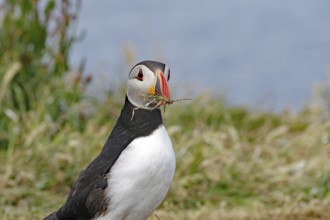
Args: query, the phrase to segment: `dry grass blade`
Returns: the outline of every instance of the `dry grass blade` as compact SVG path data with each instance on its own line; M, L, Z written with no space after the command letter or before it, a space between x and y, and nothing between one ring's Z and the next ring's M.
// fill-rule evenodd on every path
M150 95L148 97L149 102L146 104L149 105L152 103L157 103L155 107L153 108L156 108L160 106L160 105L164 105L164 113L166 109L166 105L172 104L176 102L187 101L193 100L189 98L172 99L168 99L164 97L161 95L154 93L156 94Z
M11 65L7 71L5 73L1 83L0 96L0 105L3 99L5 95L6 94L4 93L8 91L8 87L10 83L14 77L18 72L21 68L22 66L20 62L15 62L15 63Z

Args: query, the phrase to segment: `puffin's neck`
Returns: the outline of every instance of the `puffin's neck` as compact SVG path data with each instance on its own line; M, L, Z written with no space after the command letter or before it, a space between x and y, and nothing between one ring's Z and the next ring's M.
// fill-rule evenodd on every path
M130 130L142 135L147 135L149 134L161 125L162 125L162 120L161 113L160 109L148 110L135 107L134 105L130 103L127 96L126 95L125 103L120 116L118 120L127 128Z

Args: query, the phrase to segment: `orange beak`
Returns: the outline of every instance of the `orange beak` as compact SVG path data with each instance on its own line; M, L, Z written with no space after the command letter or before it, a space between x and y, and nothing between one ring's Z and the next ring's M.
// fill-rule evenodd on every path
M158 72L159 73L156 73L157 80L156 78L155 92L156 94L161 96L167 100L170 100L170 94L167 82L162 72Z

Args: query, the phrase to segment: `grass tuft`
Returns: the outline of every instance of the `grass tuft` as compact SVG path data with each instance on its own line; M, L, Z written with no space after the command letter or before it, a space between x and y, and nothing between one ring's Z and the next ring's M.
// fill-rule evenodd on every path
M330 217L328 208L330 204L330 147L329 138L330 122L319 119L318 115L312 112L294 115L287 113L278 114L255 112L243 108L227 107L220 101L203 97L190 102L171 106L164 115L164 121L175 148L177 159L177 168L173 184L165 201L156 213L162 220L175 219L313 219ZM24 123L30 124L29 130L24 131L24 135L14 129L7 150L0 150L1 171L0 182L0 203L2 219L28 219L41 218L61 205L79 173L99 152L111 130L120 111L121 102L111 96L108 102L98 107L99 111L95 111L84 123L85 128L81 130L73 124L62 125L48 117L40 119L36 113L29 112L30 117ZM108 107L113 106L110 113Z

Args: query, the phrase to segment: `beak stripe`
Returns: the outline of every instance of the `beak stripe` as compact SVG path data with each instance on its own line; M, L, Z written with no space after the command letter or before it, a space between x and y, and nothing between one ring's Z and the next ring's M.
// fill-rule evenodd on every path
M170 94L167 83L162 72L158 72L160 73L157 73L157 78L155 88L156 94L161 96L168 100L170 99Z
M163 95L166 99L170 99L170 95L167 83L163 75L164 74L160 74L161 80L161 87Z

